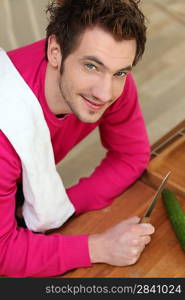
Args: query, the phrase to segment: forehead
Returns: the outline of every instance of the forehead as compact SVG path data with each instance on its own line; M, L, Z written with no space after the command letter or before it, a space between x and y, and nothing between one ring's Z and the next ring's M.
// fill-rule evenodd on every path
M128 40L116 41L113 36L109 33L98 27L95 27L91 29L86 29L82 35L78 46L72 54L80 59L86 56L95 56L99 58L103 63L111 67L111 66L119 67L124 67L124 65L132 65L135 57L136 51L136 40Z

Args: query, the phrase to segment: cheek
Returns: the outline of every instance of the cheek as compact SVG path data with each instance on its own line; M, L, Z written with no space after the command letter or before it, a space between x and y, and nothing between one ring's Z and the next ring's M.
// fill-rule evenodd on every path
M122 93L124 89L126 78L123 78L125 79L118 81L120 82L115 82L113 88L113 99L116 100Z
M66 92L69 94L70 94L74 91L75 87L75 76L74 78L65 73L65 74L62 75L61 82L61 86L65 91Z
M83 91L88 92L94 85L95 84L93 80L90 80L92 79L88 77L90 76L76 76L76 77L73 81L73 87L78 91Z

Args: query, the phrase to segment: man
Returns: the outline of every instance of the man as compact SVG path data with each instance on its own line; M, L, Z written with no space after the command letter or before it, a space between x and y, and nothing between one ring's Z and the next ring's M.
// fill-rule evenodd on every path
M48 8L51 16L50 22L47 28L47 39L10 52L8 56L16 69L37 98L42 109L49 132L54 154L55 164L59 162L68 152L75 145L86 136L95 128L99 126L102 143L107 150L107 154L105 158L89 178L82 178L78 184L66 190L71 205L69 216L75 211L75 215L91 210L100 209L111 204L114 198L121 193L140 176L146 167L149 159L149 146L143 119L138 103L136 87L131 74L131 69L138 61L144 52L146 27L144 17L134 0L62 0L58 5L53 1ZM39 227L34 231L22 227L17 227L15 216L16 203L20 202L21 192L17 187L22 181L26 205L30 206L29 214L37 203L37 199L31 202L32 190L27 193L26 187L27 171L32 167L31 183L34 187L39 179L32 166L37 158L32 155L30 164L24 158L28 151L22 151L21 140L17 142L18 135L14 142L10 132L11 139L7 138L6 131L0 131L0 209L1 213L0 224L0 273L12 277L25 277L52 276L61 274L73 268L89 266L93 263L105 263L118 266L124 266L133 264L137 261L145 247L150 241L155 228L150 224L139 224L139 217L130 218L101 234L72 236L64 236L57 234L46 235L32 232L39 231ZM8 112L4 119L13 130L16 122L8 119ZM45 197L43 189L47 189L47 185L41 182L39 187L42 191L41 196ZM22 118L21 107L10 116L18 115ZM60 211L67 215L67 209L61 205ZM51 211L54 204L55 199L50 199ZM37 216L45 210L45 202ZM48 212L48 219L52 213ZM35 118L35 123L40 122ZM35 175L38 179L34 182Z

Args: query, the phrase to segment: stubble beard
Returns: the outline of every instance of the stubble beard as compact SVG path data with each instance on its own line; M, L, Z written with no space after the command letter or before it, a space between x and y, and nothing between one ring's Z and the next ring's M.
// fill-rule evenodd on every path
M62 81L62 76L61 78L59 87L60 89L60 93L64 103L69 109L70 110L66 113L73 113L78 119L79 120L85 123L95 123L101 118L102 114L102 112L100 115L96 112L92 110L87 110L87 112L91 117L96 116L95 119L88 118L88 116L86 117L83 113L82 111L82 114L76 106L73 100L72 102L71 99L73 98L71 94L71 97L70 94L68 91L68 89ZM80 98L82 96L78 95L77 94L77 99L78 97ZM78 98L77 101L80 101Z

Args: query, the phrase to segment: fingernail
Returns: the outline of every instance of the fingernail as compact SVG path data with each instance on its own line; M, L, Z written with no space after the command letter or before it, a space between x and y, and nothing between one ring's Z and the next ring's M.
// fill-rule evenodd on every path
M155 228L153 227L154 226L148 223L142 223L141 226L147 228L148 227L149 228L150 227L153 231L154 233Z

